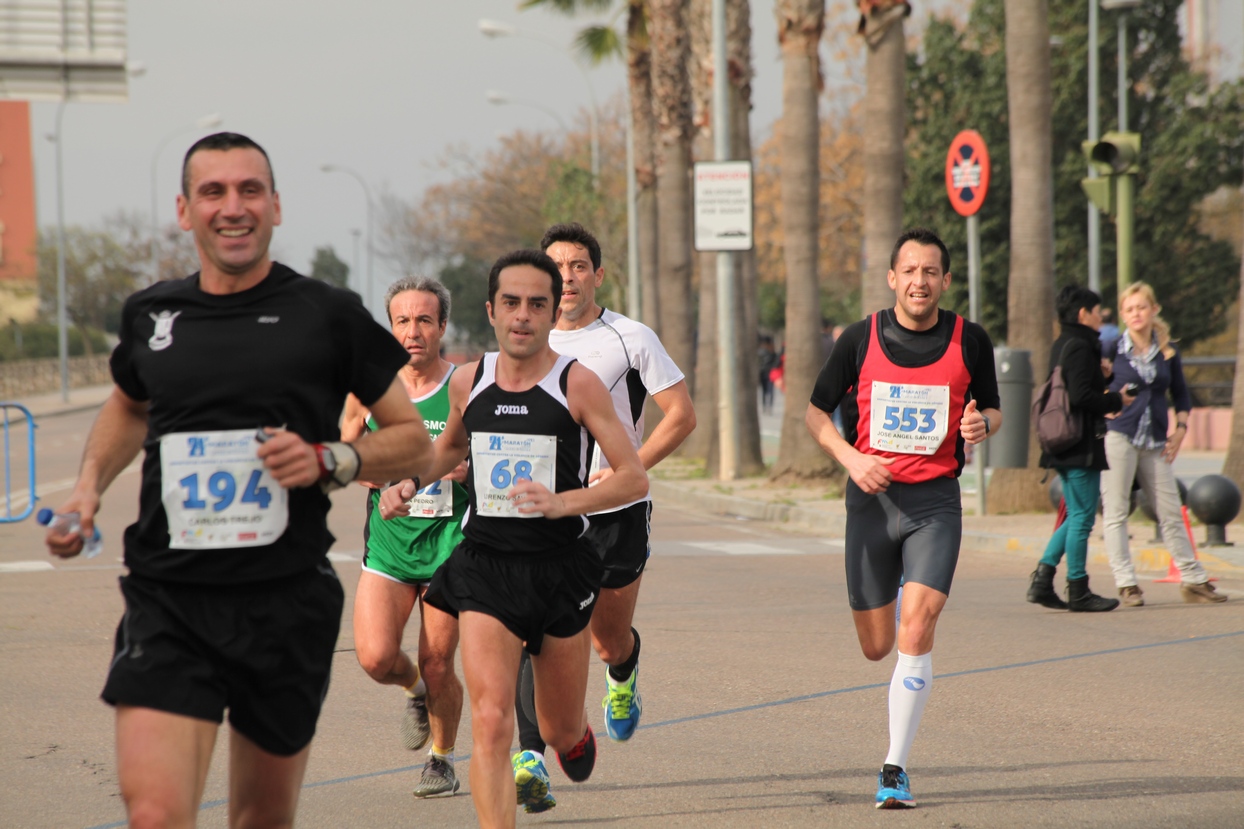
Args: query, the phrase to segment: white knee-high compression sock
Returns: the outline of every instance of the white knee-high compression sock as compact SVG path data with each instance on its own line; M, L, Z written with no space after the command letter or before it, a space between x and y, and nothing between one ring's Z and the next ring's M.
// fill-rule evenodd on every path
M890 741L889 752L884 763L895 765L906 769L909 755L930 691L933 676L931 654L912 656L900 652L889 690L889 719Z

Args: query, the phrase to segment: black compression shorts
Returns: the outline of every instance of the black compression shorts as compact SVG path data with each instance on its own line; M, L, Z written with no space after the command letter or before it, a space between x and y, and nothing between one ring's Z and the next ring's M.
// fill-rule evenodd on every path
M142 707L219 723L227 707L231 726L267 752L281 756L294 755L310 744L327 690L344 601L344 591L332 567L326 561L312 571L285 579L243 585L201 586L156 581L130 574L119 579L126 609L117 631L113 662L101 697L108 703Z
M905 574L907 582L925 585L948 595L957 561L962 533L962 509L959 482L954 478L939 478L921 483L891 483L885 493L867 495L853 481L848 480L845 500L847 511L845 564L850 607L854 610L870 610L882 607L895 600L901 579Z

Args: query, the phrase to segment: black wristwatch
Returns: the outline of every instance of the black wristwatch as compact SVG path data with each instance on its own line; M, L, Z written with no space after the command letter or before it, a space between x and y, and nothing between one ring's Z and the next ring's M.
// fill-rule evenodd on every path
M991 423L989 418L987 415L981 414L985 425L985 433L987 437L991 432Z

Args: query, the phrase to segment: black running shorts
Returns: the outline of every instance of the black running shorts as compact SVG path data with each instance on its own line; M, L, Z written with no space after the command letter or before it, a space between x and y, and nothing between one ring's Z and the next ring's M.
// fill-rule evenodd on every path
M344 591L332 567L326 561L312 571L282 580L240 585L210 586L177 584L128 575L119 579L126 609L117 631L113 662L101 697L109 704L137 706L219 723L228 708L230 726L269 753L291 757L310 744L327 690L344 601Z
M479 612L497 619L515 636L526 643L526 651L538 656L545 635L566 639L582 631L589 623L598 594L601 575L601 561L586 544L576 543L570 550L541 555L518 555L511 553L493 553L464 540L435 574L424 598L425 602L456 617L463 611Z
M601 557L604 565L603 588L616 589L626 587L638 579L643 572L650 553L650 532L651 501L644 501L613 512L592 515L586 538Z
M847 514L845 549L846 576L850 605L853 610L870 610L883 607L896 599L901 577L905 574L907 582L925 585L948 595L957 561L962 533L962 509L959 482L954 478L939 478L921 483L891 483L885 493L867 495L853 481L848 480L845 499Z

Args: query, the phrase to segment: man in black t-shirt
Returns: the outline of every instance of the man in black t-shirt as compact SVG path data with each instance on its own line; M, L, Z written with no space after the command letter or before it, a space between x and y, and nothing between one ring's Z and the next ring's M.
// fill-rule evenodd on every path
M914 808L905 766L932 682L931 654L936 623L948 597L961 539L961 499L957 480L964 463L964 443L978 444L1002 426L991 342L981 327L937 306L951 279L948 250L932 230L914 229L900 236L892 252L888 280L897 304L845 329L816 382L806 415L807 426L821 447L847 469L846 569L849 600L861 648L869 660L882 660L898 645L898 659L889 694L890 749L878 778L877 808ZM845 435L835 428L830 413L842 406ZM901 582L905 586L897 632L894 606Z
M126 605L103 698L116 709L118 783L132 824L194 825L223 711L230 712L230 818L252 825L291 825L318 715L327 687L345 594L325 555L333 539L327 528L328 491L356 478L395 479L424 472L431 458L431 440L396 375L409 356L364 310L356 295L298 275L269 258L269 241L282 213L268 156L246 136L223 132L200 140L186 154L177 206L179 225L193 232L202 270L186 279L156 284L128 298L111 367L116 386L91 428L76 486L61 511L80 513L81 534L48 533L50 552L66 558L80 553L108 485L144 449L139 519L125 532L125 561L131 572L120 580ZM352 444L339 442L337 420L348 392L361 398L384 428Z

